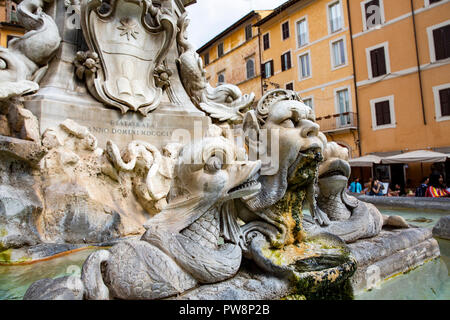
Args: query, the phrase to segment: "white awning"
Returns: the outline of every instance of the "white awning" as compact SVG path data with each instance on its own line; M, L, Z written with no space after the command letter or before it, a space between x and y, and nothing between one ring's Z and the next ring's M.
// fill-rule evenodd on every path
M431 151L423 150L419 150L384 158L382 160L382 164L389 164L410 163L419 162L424 163L445 162L449 156L447 154Z
M374 163L375 164L380 164L382 159L382 158L375 155L367 155L359 158L351 159L349 161L351 167L372 167Z

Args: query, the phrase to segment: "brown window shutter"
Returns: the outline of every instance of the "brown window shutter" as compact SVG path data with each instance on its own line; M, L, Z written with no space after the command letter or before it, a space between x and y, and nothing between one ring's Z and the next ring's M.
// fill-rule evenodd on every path
M441 60L450 57L450 25L448 25L441 28L437 29L433 31L434 44L435 46L436 60Z
M286 69L285 56L284 53L281 57L281 63L282 71L285 71Z
M290 69L292 67L291 58L291 54L289 51L287 54L287 69Z
M265 69L265 64L261 64L261 74L262 78L266 78Z
M270 62L271 76L275 75L274 74L274 63L272 59Z
M446 88L448 89L440 90L439 92L440 98L441 112L441 116L450 116L450 88Z
M377 125L379 126L384 125L392 123L391 122L390 108L389 101L384 101L375 104L376 120Z

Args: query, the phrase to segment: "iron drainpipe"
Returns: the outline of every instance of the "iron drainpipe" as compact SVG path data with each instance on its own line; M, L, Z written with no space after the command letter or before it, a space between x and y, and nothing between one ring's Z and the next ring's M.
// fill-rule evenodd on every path
M415 18L414 7L413 0L410 0L411 10L412 14L413 30L415 43L416 55L418 71L419 82L420 90L421 103L423 116L424 125L427 125L425 109L423 93L422 79L420 63L418 46L417 37L416 27Z
M357 121L358 145L359 155L361 158L362 154L361 138L360 125L360 118L359 107L358 92L356 74L356 67L354 51L353 43L353 39L352 34L353 36L350 11L349 0L347 0L347 12L349 24L350 39L351 45L352 64L355 95L355 99L357 116Z
M262 71L262 59L261 42L261 37L260 26L258 26L258 47L260 62L258 68L259 66L260 77L261 95L261 97L264 96L263 82Z

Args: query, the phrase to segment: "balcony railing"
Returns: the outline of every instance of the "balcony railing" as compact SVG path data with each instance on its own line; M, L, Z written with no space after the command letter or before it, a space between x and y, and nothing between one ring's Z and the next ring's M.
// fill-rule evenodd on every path
M356 130L358 125L357 120L357 114L352 112L348 112L344 113L324 116L316 118L316 122L320 125L320 130L325 133L330 132L342 131L351 130Z

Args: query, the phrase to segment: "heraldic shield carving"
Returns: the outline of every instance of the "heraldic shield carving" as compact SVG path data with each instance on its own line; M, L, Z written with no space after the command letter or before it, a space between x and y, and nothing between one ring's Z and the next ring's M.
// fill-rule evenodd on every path
M177 25L173 9L169 6L160 5L154 6L150 0L83 0L81 4L81 20L84 37L89 48L89 52L78 52L75 64L77 68L76 74L80 78L86 78L86 83L90 92L95 98L109 106L116 107L124 113L130 110L140 112L145 116L151 111L157 108L161 101L164 86L159 79L162 73L166 73L165 77L170 76L170 71L166 70L164 60L176 37Z

